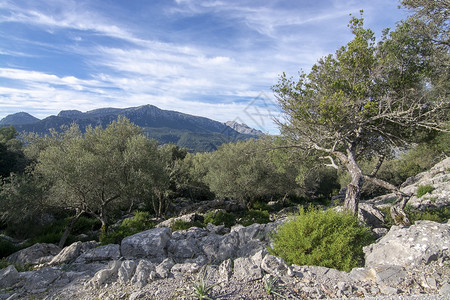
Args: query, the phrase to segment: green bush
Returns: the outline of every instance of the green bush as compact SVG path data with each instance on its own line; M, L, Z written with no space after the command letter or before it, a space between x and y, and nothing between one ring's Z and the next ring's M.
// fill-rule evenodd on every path
M1 238L0 239L0 258L6 257L15 252L19 250L19 249L10 242Z
M143 212L137 211L133 217L126 219L114 230L110 232L100 234L100 241L102 245L113 244L120 244L121 240L126 237L149 229L153 228L155 224L150 220L150 214L147 212Z
M264 210L248 210L245 214L243 218L241 218L240 223L245 226L248 226L255 223L262 224L266 224L270 222L270 217L268 211Z
M419 186L418 186L416 194L418 198L420 198L425 195L425 194L430 193L434 190L434 187L431 185L421 185Z
M310 207L306 212L301 207L298 215L283 225L279 227L273 238L273 248L269 249L271 254L281 257L290 264L323 266L349 272L351 269L362 265L364 255L362 250L363 246L370 244L374 239L368 228L360 225L358 219L350 214L340 213L333 210L321 211L316 208Z
M204 224L212 223L213 224L217 226L218 225L223 225L227 227L232 227L236 222L235 216L231 213L220 211L218 212L210 212L206 214L204 220Z
M200 227L201 229L205 225L198 221L191 222L187 222L183 220L177 220L171 224L170 227L173 232L175 231L184 230L188 229L192 227Z
M404 210L411 224L413 224L419 220L427 220L434 221L440 223L447 221L450 217L450 207L433 208L425 210L420 210L412 208L407 206ZM381 209L385 215L384 224L389 228L395 224L390 214L390 207L386 207Z

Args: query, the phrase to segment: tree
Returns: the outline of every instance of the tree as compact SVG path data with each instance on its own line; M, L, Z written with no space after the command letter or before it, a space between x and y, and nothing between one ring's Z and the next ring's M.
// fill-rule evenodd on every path
M22 142L17 138L18 134L16 130L13 126L7 127L0 127L0 177L8 177L12 173L22 173L25 168L27 163L23 151L22 146Z
M255 200L285 195L291 192L296 188L295 177L290 178L284 173L279 171L276 165L272 163L267 150L271 148L271 141L262 139L258 140L250 139L250 140L221 145L218 150L210 154L207 163L207 171L204 180L215 194L220 197L227 197L239 200L246 204L250 208Z
M150 190L154 183L154 175L161 171L157 168L157 162L154 155L157 151L157 145L146 138L141 132L140 128L134 125L124 118L120 117L104 129L100 126L95 128L89 127L83 136L77 125L73 125L61 133L53 133L53 143L48 143L47 147L39 153L34 172L34 176L42 176L47 182L51 183L50 194L47 201L50 205L73 211L75 214L60 242L61 247L70 231L71 227L82 214L87 213L101 221L103 233L107 231L109 211L116 207L132 205L135 198L144 196L142 190L146 191Z
M351 176L351 182L347 185L344 208L356 214L362 186L366 179L397 192L402 206L406 203L404 195L393 185L375 177L385 157L391 155L396 148L401 147L424 136L430 131L440 130L445 132L445 121L448 121L448 91L434 89L433 83L430 79L431 70L429 44L410 37L407 33L409 25L402 23L392 34L386 31L382 42L376 45L374 34L371 30L363 28L363 19L352 18L350 24L354 39L336 51L335 55L329 55L321 59L313 67L309 74L301 73L298 82L282 73L277 84L273 88L275 96L285 115L285 120L280 120L279 125L283 135L289 142L289 146L315 152L330 161L328 166L346 169ZM369 174L364 175L357 160L365 157L379 157L378 162Z

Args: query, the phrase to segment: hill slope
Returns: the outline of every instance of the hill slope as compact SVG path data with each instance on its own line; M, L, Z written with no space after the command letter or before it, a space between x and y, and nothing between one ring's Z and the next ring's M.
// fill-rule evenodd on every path
M85 112L74 110L61 111L57 116L51 116L41 120L28 115L32 118L23 119L19 118L19 114L9 115L0 121L0 125L4 126L13 125L20 132L34 132L40 134L48 134L50 128L59 129L64 125L68 125L75 123L79 125L81 130L85 130L86 126L100 126L105 127L120 115L125 117L135 124L143 128L145 133L151 138L158 140L161 144L174 143L181 147L185 147L193 151L213 151L219 146L224 143L245 139L258 136L251 134L244 134L237 131L225 124L203 117L194 116L174 111L163 110L151 105L146 105L142 106L121 109L113 108L103 108Z

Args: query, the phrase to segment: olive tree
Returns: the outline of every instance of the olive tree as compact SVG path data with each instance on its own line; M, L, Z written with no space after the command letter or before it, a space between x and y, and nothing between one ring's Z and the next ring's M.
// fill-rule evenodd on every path
M100 220L103 232L107 231L108 221L108 214L111 209L120 205L125 206L130 206L136 197L143 197L143 191L151 191L156 175L162 171L158 169L157 145L146 138L141 132L140 128L131 123L123 117L119 117L104 129L100 126L95 128L89 127L83 135L76 124L61 133L53 133L54 141L39 153L34 171L35 176L41 176L51 184L50 193L47 200L50 205L70 210L75 212L74 218L61 239L60 246L62 246L71 229L71 225L84 213L90 214Z
M289 142L289 146L316 152L329 162L326 165L347 170L351 176L351 180L347 187L344 208L356 214L362 186L366 179L397 192L402 207L405 203L405 197L395 186L377 178L376 174L385 157L392 154L394 150L416 140L434 130L445 130L445 123L448 119L448 90L435 89L431 76L432 72L430 44L412 37L408 34L409 24L401 23L395 31L390 33L386 30L382 42L376 44L374 34L371 30L363 28L363 19L352 18L350 25L354 38L346 45L337 50L335 54L320 59L313 67L309 74L301 73L298 81L281 74L278 84L273 87L274 94L286 118L278 121L282 134ZM363 157L379 157L378 162L372 172L364 175L357 160Z
M289 177L276 166L271 160L268 149L272 148L272 142L268 139L263 139L257 140L251 139L249 140L221 145L218 150L210 154L206 162L207 170L203 180L216 195L220 197L227 197L239 200L251 207L255 200L277 196L283 196L298 188L295 181L295 176Z

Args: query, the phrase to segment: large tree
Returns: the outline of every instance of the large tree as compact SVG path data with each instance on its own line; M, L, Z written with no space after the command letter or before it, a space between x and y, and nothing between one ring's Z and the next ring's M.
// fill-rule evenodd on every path
M275 96L285 115L285 119L278 122L283 135L289 142L289 147L297 147L316 152L328 161L328 166L347 169L351 176L351 181L347 187L344 207L356 214L363 183L368 180L397 192L401 208L405 203L405 196L393 185L376 178L376 173L385 157L392 154L394 150L418 140L432 130L445 130L445 121L448 121L448 90L436 84L432 62L436 54L434 46L424 39L410 35L409 31L413 27L410 22L403 22L391 33L386 30L382 41L376 45L373 31L363 28L363 19L352 18L349 26L355 38L346 45L342 47L333 55L329 55L321 59L313 67L309 74L301 73L297 81L282 73L277 84L273 88ZM373 171L368 174L363 173L358 162L359 158L376 156L380 159ZM448 58L448 52L440 51L439 55Z
M60 241L62 247L72 224L84 213L90 214L100 220L104 232L107 228L109 211L113 208L119 206L126 207L132 205L134 199L145 196L142 191L152 191L155 177L163 171L158 166L157 151L157 145L141 134L141 129L122 117L113 122L104 129L102 127L88 128L83 135L76 125L74 125L62 132L53 134L52 143L39 153L35 167L34 176L41 176L51 184L50 193L47 201L50 205L74 211L74 218Z

